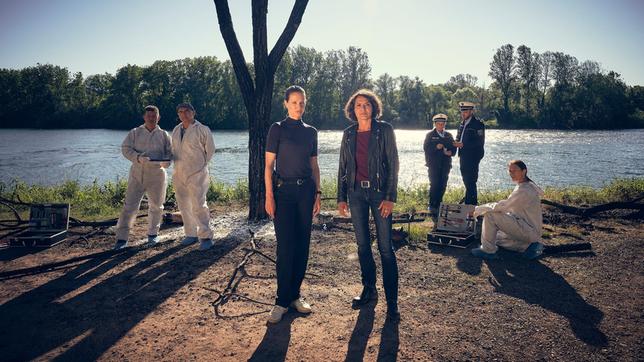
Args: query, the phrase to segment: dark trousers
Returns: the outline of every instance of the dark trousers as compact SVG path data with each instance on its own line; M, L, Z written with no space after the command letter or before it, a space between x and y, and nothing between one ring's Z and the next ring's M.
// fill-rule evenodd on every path
M451 167L451 163L442 163L444 164L430 165L428 169L428 173L430 182L429 197L429 206L431 210L437 211L445 193L448 181L449 174Z
M398 286L398 268L395 254L391 239L392 215L386 218L382 217L378 208L383 199L383 193L357 187L354 191L349 193L349 205L358 247L358 253L361 270L362 284L366 287L375 288L376 282L376 267L372 253L371 244L371 237L369 227L369 214L370 210L374 219L378 244L378 249L380 254L383 272L383 283L388 306L392 307L397 306Z
M305 275L308 261L313 209L316 188L315 183L311 178L300 185L288 183L275 188L274 194L276 205L274 224L277 242L277 263L276 267L277 281L277 293L276 304L287 308L292 302L300 297L300 288Z
M478 179L479 167L480 159L476 159L460 158L460 169L463 181L465 188L465 196L463 201L465 204L476 205L478 204L477 197L477 188L476 184Z

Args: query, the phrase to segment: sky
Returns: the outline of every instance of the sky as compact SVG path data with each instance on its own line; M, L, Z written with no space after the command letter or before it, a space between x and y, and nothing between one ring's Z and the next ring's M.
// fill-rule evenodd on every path
M489 64L496 49L505 44L526 45L536 52L559 51L575 56L581 61L590 60L599 62L604 69L616 71L628 85L644 85L644 0L540 0L310 0L301 25L291 44L315 48L319 51L337 50L357 46L369 55L373 79L382 74L417 76L428 84L444 83L453 75L468 73L478 77L480 85L490 85ZM84 0L0 0L0 68L18 69L46 62L88 75L115 71L126 64L149 65L158 60L171 60L189 57L214 56L221 60L229 59L218 25L214 2L205 0L162 0L152 1L130 0L92 1ZM247 61L252 61L251 0L229 0L234 26ZM290 13L294 0L269 0L268 37L270 49L281 33Z

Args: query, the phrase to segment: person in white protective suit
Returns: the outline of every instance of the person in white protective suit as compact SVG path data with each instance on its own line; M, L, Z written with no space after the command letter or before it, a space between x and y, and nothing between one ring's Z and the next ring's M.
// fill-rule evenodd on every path
M181 123L175 127L172 133L172 151L174 164L173 183L177 203L182 216L185 237L182 241L182 245L190 245L200 240L200 250L209 250L213 244L213 232L209 226L210 214L206 198L210 180L208 168L208 164L215 152L215 147L211 131L208 127L195 119L195 108L189 103L182 103L177 106L177 112Z
M126 194L123 208L116 226L116 242L114 249L118 250L127 247L129 233L139 209L143 195L147 193L148 205L148 246L153 246L159 242L158 233L160 226L164 202L165 202L167 182L165 169L170 166L171 150L171 139L167 132L161 129L157 124L160 118L159 109L155 106L150 105L145 107L145 111L143 116L144 124L129 131L121 146L122 154L133 163L130 169Z
M542 230L542 212L540 199L544 192L527 176L527 167L522 160L511 160L508 165L509 174L513 182L518 184L507 199L494 203L477 206L474 213L475 216L483 215L483 221L480 248L472 249L471 252L474 256L486 259L497 259L496 251L501 247L512 251L521 252L524 257L531 260L539 257L543 252L544 247L541 242Z

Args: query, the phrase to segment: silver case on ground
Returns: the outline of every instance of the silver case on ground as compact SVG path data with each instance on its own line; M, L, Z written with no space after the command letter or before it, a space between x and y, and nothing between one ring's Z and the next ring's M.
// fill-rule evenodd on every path
M475 206L463 204L445 204L441 203L437 219L436 228L427 234L427 240L429 244L439 245L460 248L466 248L471 244L480 239L480 228L481 222L470 216L474 213Z

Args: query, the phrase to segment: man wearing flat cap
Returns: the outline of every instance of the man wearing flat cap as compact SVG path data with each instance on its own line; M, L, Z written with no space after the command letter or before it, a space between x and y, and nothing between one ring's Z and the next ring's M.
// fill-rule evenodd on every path
M182 245L190 245L200 240L200 250L209 250L213 245L212 239L213 232L209 225L210 214L206 198L210 182L208 164L214 155L215 147L212 134L209 128L195 119L196 111L190 103L180 103L176 109L180 123L175 127L172 133L172 151L174 164L173 183L177 203L182 216L183 226L185 237L182 241Z
M477 188L476 184L478 179L479 164L484 155L485 131L485 125L474 116L474 102L459 102L460 113L462 121L459 127L454 145L458 149L457 153L459 157L460 169L465 189L465 196L462 202L464 204L477 205Z
M429 198L429 212L432 217L436 218L438 214L438 210L446 189L452 162L452 157L456 152L456 148L453 144L454 140L453 136L445 130L447 119L447 115L439 113L433 117L434 128L427 134L423 146L430 183Z

